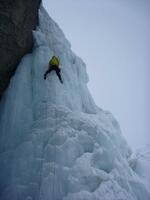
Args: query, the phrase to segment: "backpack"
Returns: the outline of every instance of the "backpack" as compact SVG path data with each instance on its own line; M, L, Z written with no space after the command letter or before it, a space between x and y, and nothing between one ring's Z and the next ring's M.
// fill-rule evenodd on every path
M49 62L49 65L55 65L59 67L60 62L58 58L55 56L53 56Z

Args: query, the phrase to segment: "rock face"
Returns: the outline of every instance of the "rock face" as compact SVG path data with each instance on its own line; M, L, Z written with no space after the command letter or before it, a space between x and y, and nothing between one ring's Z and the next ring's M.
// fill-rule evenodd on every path
M9 83L9 81L11 77L14 73L19 62L24 55L32 50L33 44L32 30L35 29L36 26L38 22L38 10L41 0L0 0L0 98L7 87Z

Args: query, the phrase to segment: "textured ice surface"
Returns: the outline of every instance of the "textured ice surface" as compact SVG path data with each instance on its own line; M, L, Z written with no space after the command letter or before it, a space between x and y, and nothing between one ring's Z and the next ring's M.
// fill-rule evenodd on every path
M148 190L150 191L150 146L148 143L146 146L137 150L132 158L132 163L134 163L134 168L135 170L144 181L146 181L146 185Z
M69 43L60 29L57 25L47 14L42 7L39 12L40 25L34 33L35 41L35 47L33 53L25 56L20 64L0 105L0 199L3 200L103 200L149 200L150 196L143 182L133 169L132 164L128 162L131 152L126 142L122 136L117 122L110 113L102 110L96 106L88 90L87 85L88 78L86 72L86 67L83 61L72 52ZM47 64L50 58L54 54L60 58L62 70L62 77L65 84L60 83L56 75L53 71L45 81L42 76L47 68Z

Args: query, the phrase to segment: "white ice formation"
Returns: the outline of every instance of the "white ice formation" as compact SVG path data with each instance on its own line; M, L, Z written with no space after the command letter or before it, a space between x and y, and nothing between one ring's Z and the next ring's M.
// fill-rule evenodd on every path
M133 155L130 160L133 161L130 163L134 163L133 167L136 172L140 177L146 184L147 190L149 190L150 193L150 144L148 144L143 147L136 150L136 151Z
M39 12L40 24L34 33L35 41L35 45L33 53L25 56L19 66L0 104L0 199L3 200L149 200L150 196L142 180L132 168L128 162L131 152L127 144L120 131L119 125L112 115L108 112L104 111L96 106L88 90L87 85L88 79L84 62L72 52L71 47L58 25L49 17L44 9L40 8ZM46 82L42 77L47 68L47 64L52 55L57 55L60 59L64 84L60 83L58 78L54 72L48 75Z

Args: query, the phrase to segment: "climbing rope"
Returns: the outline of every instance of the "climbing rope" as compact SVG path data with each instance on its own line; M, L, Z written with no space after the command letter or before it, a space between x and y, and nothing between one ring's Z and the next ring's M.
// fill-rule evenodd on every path
M54 142L54 169L53 173L54 175L53 190L53 195L52 195L54 198L54 200L55 200L55 184L56 172L56 165L55 167L56 163L56 145ZM55 107L55 133L54 134L58 133L57 132L58 125L57 118L57 111ZM56 97L57 94L57 87L55 83L55 95L56 99L55 100L56 102L57 96Z
M53 200L55 200L56 188L55 189L56 183L56 179L55 181L56 177L56 150L57 146L56 146L55 142L53 143L54 149L54 158L52 163L53 163L51 172L52 172L54 179L53 177L53 182L54 183L50 184L50 191L52 191L52 194ZM42 180L42 176L44 160L44 149L46 145L46 143L43 143L42 152L42 159L40 172L40 176L39 191L39 200L41 199L41 190ZM45 110L46 108L45 115L46 119L48 119L48 110L49 106L48 101L48 97L50 84L47 82L49 82L47 79L46 86L46 95L45 95L46 97L44 102L45 104ZM58 127L58 123L57 116L58 118L56 107L53 109L55 109L54 116L53 116L55 120L55 128L52 138L57 132ZM57 96L57 85L55 84L54 94L56 99L55 100L56 102ZM47 142L48 144L48 141Z

